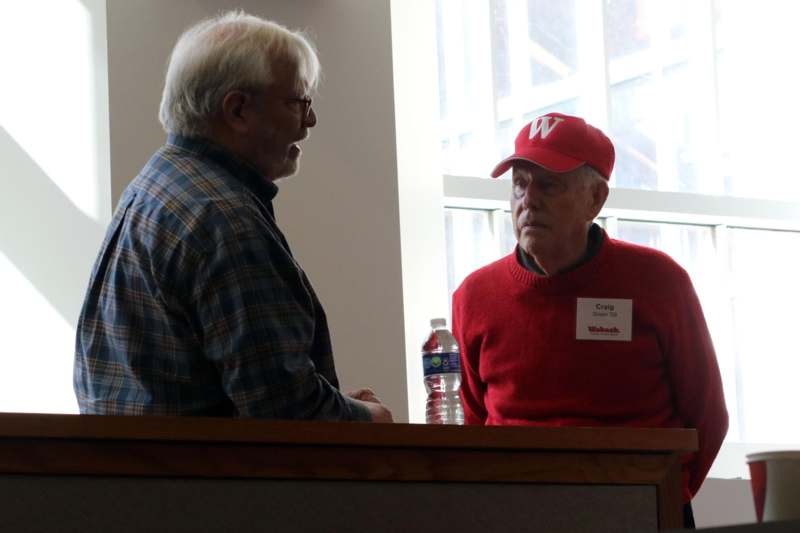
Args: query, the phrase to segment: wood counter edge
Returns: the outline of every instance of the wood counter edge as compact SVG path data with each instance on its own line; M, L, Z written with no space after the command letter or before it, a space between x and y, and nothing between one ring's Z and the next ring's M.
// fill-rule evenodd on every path
M288 443L312 446L355 446L445 448L472 448L516 450L540 449L549 450L565 449L603 451L688 452L697 450L697 432L693 429L639 428L617 427L449 426L436 426L420 424L379 424L355 422L330 422L159 416L119 416L0 413L0 439L17 438L129 440L256 444L263 445Z

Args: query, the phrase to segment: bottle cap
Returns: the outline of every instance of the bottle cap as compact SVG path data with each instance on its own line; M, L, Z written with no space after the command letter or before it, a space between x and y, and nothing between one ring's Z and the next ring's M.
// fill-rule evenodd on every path
M431 327L435 329L438 328L442 328L446 327L447 321L445 318L434 318L430 320Z

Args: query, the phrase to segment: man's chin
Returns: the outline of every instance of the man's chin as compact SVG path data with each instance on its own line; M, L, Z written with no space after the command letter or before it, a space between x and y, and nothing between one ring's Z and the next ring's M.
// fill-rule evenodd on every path
M276 181L288 178L295 175L299 169L299 160L288 160L278 168L274 169L271 175L272 181Z
M526 252L529 256L534 256L544 251L547 247L548 243L546 238L539 237L539 238L529 235L525 235L520 238L518 243L521 249Z
M549 240L552 234L545 228L539 227L526 227L520 232L519 239L521 244L524 242L534 245Z

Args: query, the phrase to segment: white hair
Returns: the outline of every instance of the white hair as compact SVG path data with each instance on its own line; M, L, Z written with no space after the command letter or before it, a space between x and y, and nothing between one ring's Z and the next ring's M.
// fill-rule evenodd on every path
M586 164L585 164L574 171L580 178L586 188L591 188L598 184L605 184L607 187L608 180L592 167Z
M203 21L186 30L177 41L168 64L159 115L159 119L166 132L188 136L205 136L208 132L210 118L220 110L224 95L233 90L254 90L267 87L275 81L273 72L277 63L287 62L297 69L297 91L307 91L316 87L320 69L318 57L312 43L299 32L292 31L277 23L237 11L231 11Z

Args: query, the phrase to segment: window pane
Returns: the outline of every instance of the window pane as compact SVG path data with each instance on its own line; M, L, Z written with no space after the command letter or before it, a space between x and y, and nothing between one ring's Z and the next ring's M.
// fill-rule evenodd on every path
M577 69L576 23L575 4L574 0L561 0L557 2L550 0L528 0L528 35L530 39L530 85L541 85L562 79L573 75Z
M749 442L800 443L800 427L797 410L800 405L800 388L797 383L800 372L800 348L796 338L797 324L797 304L800 300L797 266L800 262L800 233L734 229L729 232L733 322L733 344L739 367L738 380L742 439Z
M471 0L437 0L436 21L443 173L486 177L493 166L513 149L513 141L519 129L536 116L552 110L577 115L579 95L583 89L579 81L576 12L578 3L574 0L497 0L490 2L475 2Z
M722 194L723 181L714 165L716 119L714 105L714 86L712 55L712 18L708 3L686 0L664 2L656 0L610 0L607 12L607 27L610 118L611 134L616 146L618 157L615 173L615 186L653 190Z
M607 42L609 60L613 63L618 60L637 54L650 52L656 41L661 39L667 42L671 47L684 46L688 37L688 21L691 14L691 3L702 3L695 0L670 0L666 3L661 0L608 0L606 13L608 24Z
M505 98L511 95L512 89L510 48L508 30L508 9L506 0L495 0L493 10L494 22L492 36L493 59L494 67L494 86L496 98Z
M689 274L705 308L706 306L703 296L718 296L715 280L719 278L719 272L713 267L717 264L712 228L706 226L642 222L619 220L618 225L618 236L622 240L654 248L666 253L682 266Z
M615 186L620 187L655 190L658 186L656 160L656 141L654 134L657 130L656 120L653 114L657 100L654 84L649 76L643 76L629 81L622 82L610 88L610 94L612 114L611 119L611 134L614 140L616 153L615 171Z
M458 175L487 175L496 160L494 132L496 126L492 114L493 105L492 86L492 42L490 28L490 11L487 3L459 0L436 0L437 51L439 74L439 93L443 172Z
M800 17L800 2L765 0L761 2L716 1L718 45L717 55L722 173L726 176L725 193L736 196L796 201L800 198L800 181L794 160L797 142L796 126L800 118L800 107L797 96L800 92L800 77L786 54L800 46L800 36L796 22Z
M742 441L738 421L737 372L735 355L731 338L732 332L730 299L726 281L726 266L719 260L715 247L713 231L711 227L705 226L628 221L620 220L618 224L618 235L620 239L658 249L666 253L682 266L688 272L700 300L703 311L714 345L722 377L730 419L729 430L726 439L736 441Z
M447 208L445 212L445 225L447 253L448 283L448 301L452 301L452 295L466 276L475 270L510 253L516 245L516 240L511 223L511 212Z
M648 3L641 0L609 0L607 4L607 18L608 22L607 41L609 60L613 61L648 50L651 45L648 20L649 14L646 10Z
M506 211L502 212L502 222L499 226L500 236L499 234L500 252L501 257L509 254L515 249L517 242L512 224L511 213Z
M482 210L454 209L445 209L445 232L447 251L448 285L448 293L450 297L466 276L478 268L496 259L499 255L490 227L490 211Z
M785 200L800 197L800 179L785 179L793 172L794 126L800 119L796 95L800 92L800 76L781 59L800 44L794 21L800 19L800 2L711 0L607 0L592 2L537 0L494 0L486 3L466 0L437 0L437 20L443 173L485 177L495 163L509 153L515 133L535 116L552 111L581 115L607 130L616 146L618 158L612 184L620 187Z
M620 239L660 250L667 254L680 264L690 275L695 284L708 270L709 261L713 265L714 255L714 237L710 226L692 226L684 224L667 224L651 222L640 222L625 220L619 220L618 225Z

